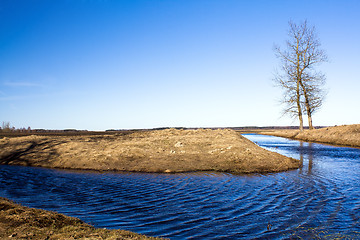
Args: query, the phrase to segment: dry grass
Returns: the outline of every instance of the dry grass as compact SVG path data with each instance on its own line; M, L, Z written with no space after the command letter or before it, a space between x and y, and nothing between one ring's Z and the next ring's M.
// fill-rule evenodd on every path
M306 130L302 132L298 130L289 130L271 131L261 132L261 134L271 135L289 138L306 141L332 144L336 145L340 145L356 147L360 147L360 124L355 124L353 125L346 125L331 127L324 128L313 130Z
M87 224L76 218L70 217L54 212L37 209L29 208L16 204L4 198L0 198L0 239L32 239L36 240L45 239L55 239L59 240L72 239L106 239L110 240L133 239L160 239L158 238L146 237L146 236L127 231L119 230L112 230L96 228Z
M190 130L182 130L169 129L153 131L143 131L125 135L71 136L30 136L10 138L3 138L0 142L0 163L56 168L106 170L145 172L168 172L215 171L242 173L267 172L277 172L297 168L301 165L299 161L263 149L232 130L212 130L208 129Z

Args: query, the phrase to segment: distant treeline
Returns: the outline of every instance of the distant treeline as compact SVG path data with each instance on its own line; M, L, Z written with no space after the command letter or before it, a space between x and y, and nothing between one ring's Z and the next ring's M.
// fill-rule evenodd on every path
M19 128L17 128L11 125L10 122L2 122L2 124L0 128L0 136L6 137L4 136L6 136L10 137L32 135L79 135L92 134L96 134L96 132L92 132L85 130L70 129L58 130L38 129L31 129L31 127L23 128L25 127ZM103 132L100 133L103 134Z
M16 128L12 126L7 122L3 122L2 127L0 127L0 136L4 137L6 136L11 137L31 135L42 135L65 136L88 135L100 135L107 134L105 135L121 134L119 135L127 134L139 131L145 131L160 130L173 129L170 127L161 127L149 129L110 129L103 131L94 131L71 129L56 130L46 129L31 129L30 127L26 128ZM264 127L250 126L243 127L224 127L202 128L196 128L176 127L172 127L178 130L182 129L186 130L207 129L231 129L236 131L240 131L244 132L249 131L274 130L287 129L298 129L298 126L268 126ZM319 126L315 128L322 128L326 126Z
M267 126L263 127L253 126L247 126L243 127L219 127L197 128L177 127L161 127L149 129L109 129L104 132L130 131L140 131L159 130L173 129L182 130L180 129L187 130L208 129L214 129L212 130L221 129L230 129L238 131L239 130L272 130L287 129L291 130L292 129L298 129L298 126ZM323 128L328 126L318 126L315 128ZM303 128L308 129L308 126Z

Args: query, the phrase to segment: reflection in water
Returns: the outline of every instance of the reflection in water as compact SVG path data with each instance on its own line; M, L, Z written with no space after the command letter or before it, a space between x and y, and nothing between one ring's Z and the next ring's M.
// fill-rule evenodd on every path
M251 140L268 149L303 161L303 167L297 170L273 174L237 175L218 173L154 174L132 174L80 172L13 166L0 166L0 195L20 202L28 206L56 211L79 218L98 227L120 228L154 236L161 236L173 239L250 239L254 238L267 239L284 239L299 236L305 239L313 239L323 232L333 237L338 233L359 237L360 225L360 188L359 184L360 168L360 150L353 148L341 148L311 143L292 141L275 137L256 135L245 135Z
M308 151L309 153L307 159L308 157L308 174L311 174L312 170L313 162L313 151L314 151L313 147L313 143L308 143L308 147L309 151Z
M313 162L313 158L314 152L313 143L308 143L300 141L299 144L299 160L300 160L302 164L302 168L300 168L300 172L303 173L303 172L306 168L306 164L307 166L307 170L306 174L311 175L312 173ZM305 158L305 163L304 161Z

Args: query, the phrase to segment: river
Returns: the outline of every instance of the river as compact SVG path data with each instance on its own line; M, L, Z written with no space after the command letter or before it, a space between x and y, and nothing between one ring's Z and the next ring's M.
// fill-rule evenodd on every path
M303 161L303 167L296 170L278 173L266 174L238 175L223 173L148 174L142 173L105 173L70 171L40 168L0 165L0 196L11 199L26 206L55 211L79 218L97 227L110 228L119 228L153 236L167 237L171 239L287 239L300 237L304 239L346 237L350 239L360 239L360 149L333 146L295 141L277 137L251 134L245 136L262 147Z

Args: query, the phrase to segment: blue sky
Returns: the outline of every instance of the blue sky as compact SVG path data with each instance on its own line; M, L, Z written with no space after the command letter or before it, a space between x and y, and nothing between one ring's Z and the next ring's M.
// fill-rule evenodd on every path
M275 57L273 49L274 44L282 45L287 38L288 21L300 22L306 19L316 28L323 47L329 56L331 62L323 64L320 68L327 76L328 95L322 109L313 116L315 125L336 125L360 123L360 112L358 108L360 101L360 44L360 1L354 0L304 0L300 1L286 0L152 0L0 0L0 121L9 121L13 126L52 129L72 128L94 130L165 127L219 127L296 125L297 121L281 115L281 90L274 88L271 80L279 62Z

